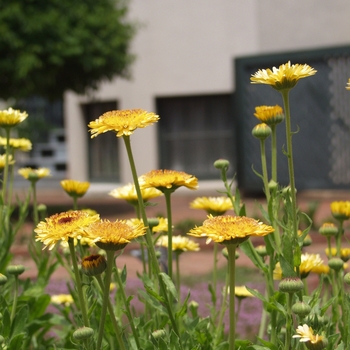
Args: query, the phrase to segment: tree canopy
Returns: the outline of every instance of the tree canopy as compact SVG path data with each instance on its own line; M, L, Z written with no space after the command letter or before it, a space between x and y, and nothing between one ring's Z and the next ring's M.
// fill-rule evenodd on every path
M84 93L88 89L95 89L101 80L110 80L116 76L128 76L130 67L133 57L129 51L129 44L135 32L135 25L127 20L127 3L123 0L0 0L0 99L27 97L33 95L39 95L50 99L61 98L66 89L79 93Z

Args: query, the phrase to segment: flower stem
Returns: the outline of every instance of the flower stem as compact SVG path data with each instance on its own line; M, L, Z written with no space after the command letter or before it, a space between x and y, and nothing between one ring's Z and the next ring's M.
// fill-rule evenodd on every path
M36 181L31 181L32 192L33 200L33 216L34 226L36 227L39 221L38 214L37 198L36 187Z
M107 268L105 272L104 288L103 295L103 302L101 311L99 328L97 341L97 345L96 350L100 350L102 342L104 330L106 316L109 297L110 289L111 277L114 260L114 254L115 252L110 250L106 250L107 262Z
M72 260L73 269L75 278L76 285L80 307L80 309L82 313L83 322L84 326L89 327L89 321L87 311L82 285L80 274L78 267L77 260L75 252L74 241L72 238L69 238L68 241L69 248Z
M171 279L172 279L173 275L173 266L172 243L172 222L171 201L171 195L172 191L166 190L165 189L164 194L166 202L167 213L168 225L168 274Z
M291 348L292 328L292 307L293 297L293 293L288 293L287 296L287 308L286 331L285 346L285 350L290 350Z
M111 302L109 298L108 299L108 303L107 305L108 311L110 315L112 323L120 350L126 350L125 345L121 336L122 332L117 321ZM102 280L101 275L100 275L95 276L95 277L100 287L101 291L104 291L104 285Z
M271 126L270 124L271 132L271 141L272 139L271 146L272 146L271 153L271 179L277 183L277 141L276 124L272 124Z
M14 295L12 308L11 313L10 319L12 324L13 321L15 317L16 313L18 297L18 277L19 276L15 275L15 282Z
M178 292L178 300L180 301L181 292L180 291L181 284L180 279L180 269L179 258L180 254L179 253L175 253L176 265L176 285Z
M10 146L9 144L10 140L10 128L5 128L6 136L6 144L5 163L3 179L2 198L2 202L3 206L5 204L6 196L6 192L8 184L8 178L9 166Z
M343 233L343 220L339 220L339 229L337 234L335 238L336 240L336 256L340 258L341 256L341 244ZM332 256L331 254L330 256Z
M296 266L298 272L300 263L300 257L301 253L299 249L297 249L298 242L298 238L297 215L296 193L295 182L294 167L293 158L292 139L291 122L289 100L289 88L281 91L284 103L286 131L287 152L289 175L291 202L292 207L291 209L292 229L294 260L294 266Z
M236 259L235 254L237 246L236 244L227 244L228 253L229 273L229 284L230 288L229 303L229 317L230 321L229 338L229 350L235 350L235 324L236 320L235 313L235 261Z

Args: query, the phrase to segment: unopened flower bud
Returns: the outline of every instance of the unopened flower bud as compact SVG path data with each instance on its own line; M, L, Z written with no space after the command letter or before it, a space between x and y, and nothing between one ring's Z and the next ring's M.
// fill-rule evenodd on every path
M301 279L297 277L289 277L282 279L280 283L279 284L279 291L287 293L295 293L303 289L304 287L304 285Z
M309 305L304 302L300 302L300 301L296 303L292 306L292 312L302 318L306 316L311 312L311 308L310 305Z
M81 264L81 270L85 275L90 276L96 276L101 274L106 270L107 266L106 260L104 256L98 254L94 254L83 258Z
M166 336L166 331L163 329L159 329L161 330L157 330L153 332L152 331L152 336L154 339L158 339L162 338Z
M262 123L255 126L252 131L252 135L256 138L261 140L265 140L271 133L271 129L267 124L263 123Z
M344 262L341 258L333 257L335 258L331 258L328 262L329 267L334 270L337 271L341 270L344 266Z
M229 167L229 161L225 159L219 159L214 162L214 167L218 169L226 169L226 171Z
M88 327L83 327L78 329L73 333L74 340L75 339L81 341L85 340L89 338L94 334L94 330L92 328Z
M9 265L6 270L9 274L17 276L21 275L25 270L25 267L22 265Z
M271 179L268 184L268 189L269 187L270 191L272 191L278 188L278 183L275 181Z
M0 285L4 285L7 281L7 277L5 275L1 274L0 275Z
M148 226L150 227L151 230L154 226L155 227L159 225L159 218L150 218L146 221L148 222Z
M256 252L262 257L264 257L268 255L267 252L266 246L264 245L260 245L256 247L255 248Z
M334 224L333 223L325 222L319 229L319 233L323 235L328 237L337 235L338 231L338 227Z

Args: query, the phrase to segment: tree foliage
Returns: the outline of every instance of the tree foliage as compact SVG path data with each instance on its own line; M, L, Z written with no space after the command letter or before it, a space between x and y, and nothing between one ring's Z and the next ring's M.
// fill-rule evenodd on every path
M129 51L129 44L135 32L135 25L126 20L127 10L127 4L123 0L0 0L0 99L27 97L33 95L38 95L52 99L62 97L63 92L67 90L83 93L88 89L95 89L101 80L110 80L116 76L128 76L130 67L133 57Z

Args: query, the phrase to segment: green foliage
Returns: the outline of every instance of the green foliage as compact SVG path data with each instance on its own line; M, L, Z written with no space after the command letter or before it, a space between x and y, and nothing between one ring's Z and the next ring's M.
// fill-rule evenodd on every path
M69 89L78 93L83 93L88 89L95 89L101 80L110 80L118 75L129 76L129 68L133 58L129 51L129 44L135 32L135 25L126 20L127 10L127 3L123 0L80 0L72 2L68 0L0 0L0 95L2 99L27 97L33 95L38 95L52 99L62 97L64 91Z

